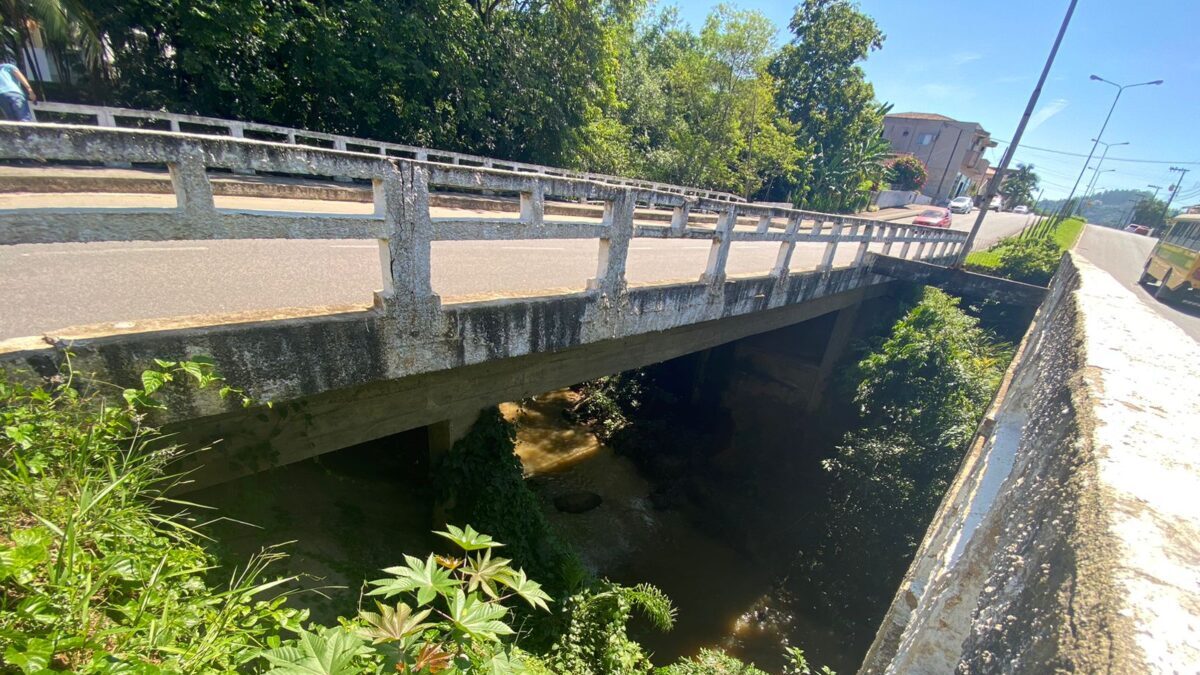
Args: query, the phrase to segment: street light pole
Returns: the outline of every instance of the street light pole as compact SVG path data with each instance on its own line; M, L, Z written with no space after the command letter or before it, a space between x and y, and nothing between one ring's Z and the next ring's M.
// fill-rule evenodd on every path
M1129 142L1111 143L1105 143L1097 138L1091 139L1105 146L1105 149L1095 167L1092 179L1089 184L1087 192L1090 192L1095 185L1100 173L1100 169L1106 157L1107 153L1111 147L1118 146L1129 145Z
M1124 90L1130 88L1151 85L1161 85L1164 80L1158 80L1126 85L1120 85L1093 74L1089 79L1106 83L1119 88L1100 131L1094 141L1093 146L1085 162L1085 167L1080 173L1064 205L1067 209L1066 216L1074 215L1075 207L1071 202L1084 174L1094 155L1094 152L1103 136L1107 126Z
M1012 139L1001 160L991 181L987 183L983 202L978 215L954 263L955 267L961 266L972 247L988 210L992 199L995 195L1011 160L1018 146L1038 100L1047 77L1076 7L1077 0L1071 1L1035 88L1031 94L1024 112Z

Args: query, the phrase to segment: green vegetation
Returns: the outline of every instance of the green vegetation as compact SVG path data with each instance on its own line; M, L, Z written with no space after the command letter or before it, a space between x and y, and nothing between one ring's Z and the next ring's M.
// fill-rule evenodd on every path
M927 287L917 304L892 326L887 335L871 342L845 375L846 389L858 415L824 465L830 479L825 513L814 514L811 521L826 523L821 538L799 553L797 573L809 581L831 609L831 620L857 631L873 631L881 612L886 608L995 391L1010 355L974 318L959 309L958 300L938 290Z
M436 459L431 481L436 487L439 503L445 506L447 519L456 522L469 522L507 542L507 553L535 577L544 581L551 592L560 595L574 592L585 580L586 574L574 551L558 537L543 515L537 498L525 484L521 462L514 452L515 430L500 414L497 408L489 408L482 413L468 434L456 443L451 451Z
M425 0L403 3L357 0L312 3L307 0L88 0L0 3L0 51L28 60L27 16L48 28L52 55L73 75L55 98L248 120L719 189L821 210L850 211L862 207L883 178L887 144L879 136L884 112L858 64L883 44L883 33L851 0L801 0L789 25L793 38L781 48L773 46L777 28L762 13L718 5L698 29L681 24L674 8L657 9L644 0L598 0L593 2Z
M912 191L918 190L924 185L927 178L927 170L924 164L914 156L908 155L902 155L888 163L886 179L890 187L895 190Z
M49 669L79 672L226 672L253 662L269 637L285 629L298 629L304 613L285 607L286 596L270 592L285 580L259 581L269 563L281 554L269 548L219 583L207 578L213 562L198 543L200 537L183 516L173 516L160 506L180 506L163 495L175 479L165 472L166 466L184 452L147 423L147 412L160 405L151 395L178 378L188 378L203 386L220 386L210 362L198 359L181 363L161 362L143 375L143 388L122 390L78 378L69 368L46 387L27 387L14 382L0 382L0 523L0 652L8 666L30 674Z
M973 252L966 257L966 268L983 273L1037 285L1047 285L1057 269L1064 252L1073 247L1086 223L1083 219L1076 217L1056 222L1048 218L1017 236L1004 239L985 251Z
M999 193L1003 196L1005 207L1011 209L1020 205L1031 205L1040 180L1037 174L1033 172L1034 166L1030 164L1019 163L1016 169L1008 171L999 189Z
M383 569L386 576L370 581L356 611L332 627L307 623L307 612L288 607L292 578L270 578L270 566L284 555L270 547L239 568L225 571L202 546L205 528L190 512L198 506L170 498L166 493L179 478L168 473L171 463L190 451L170 443L149 421L161 404L154 396L186 379L225 396L241 396L215 373L211 360L197 358L182 363L160 361L142 376L143 387L123 390L79 376L69 367L42 387L0 382L0 523L0 647L6 672L153 673L265 672L280 675L346 675L371 672L432 673L645 674L653 671L646 652L627 635L627 624L636 608L661 630L672 627L675 612L667 596L648 584L631 587L579 577L574 593L558 604L510 556L571 567L574 557L545 558L535 543L552 537L537 509L507 483L513 473L494 457L512 453L511 430L493 413L483 415L472 433L456 448L505 478L489 484L465 462L444 462L442 469L455 482L458 505L524 539L509 547L471 527L446 526L439 534L453 550L420 557L405 555L403 564ZM483 486L507 514L466 498L469 485ZM728 672L755 673L715 651L702 657L728 665ZM489 441L501 452L483 452Z

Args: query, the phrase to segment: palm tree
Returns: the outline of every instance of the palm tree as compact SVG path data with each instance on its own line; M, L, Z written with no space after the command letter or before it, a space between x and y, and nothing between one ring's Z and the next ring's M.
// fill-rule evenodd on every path
M1004 178L999 191L1004 196L1006 204L1010 207L1029 203L1038 187L1040 178L1033 170L1033 164L1017 164L1016 169L1008 173Z
M0 0L0 52L15 59L21 68L37 81L46 81L33 52L34 36L38 31L48 47L55 47L62 52L72 49L77 50L85 66L94 72L104 72L104 49L100 29L85 5L85 0Z

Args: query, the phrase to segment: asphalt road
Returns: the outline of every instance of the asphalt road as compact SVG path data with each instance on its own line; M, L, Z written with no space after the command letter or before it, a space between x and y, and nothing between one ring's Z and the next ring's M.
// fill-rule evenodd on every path
M1200 312L1189 306L1172 306L1157 300L1144 288L1137 284L1145 263L1157 240L1152 238L1094 225L1088 225L1076 246L1076 251L1093 264L1107 272L1132 291L1146 304L1180 327L1194 339L1200 341Z
M373 290L382 286L377 244L369 241L325 240L221 240L207 241L27 245L0 247L0 339L37 335L82 325L109 324L128 330L149 319L309 307L349 307L370 305ZM445 303L583 290L596 268L598 241L590 240L434 242L432 286ZM704 241L639 239L631 243L626 275L632 286L698 279L705 266L710 244ZM0 208L62 206L174 206L172 195L65 194L0 194ZM366 204L249 198L217 197L218 207L355 213L371 207ZM734 243L726 270L731 277L766 274L774 264L778 243ZM989 215L979 239L980 248L1021 229L1028 218L1001 213ZM799 272L815 268L825 245L798 245L790 268ZM852 262L855 246L840 246L835 266ZM435 208L433 216L471 216L485 213ZM976 215L955 215L954 229L968 230Z

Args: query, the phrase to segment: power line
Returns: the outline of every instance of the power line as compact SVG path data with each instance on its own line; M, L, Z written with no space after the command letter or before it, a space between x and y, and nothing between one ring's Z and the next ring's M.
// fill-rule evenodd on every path
M1113 161L1148 164L1175 165L1195 165L1200 166L1200 161L1180 161L1122 158L1110 157L1105 161ZM1020 145L1021 150L1031 150L1073 157L1086 157L1086 154L1026 145ZM996 142L1008 145L1009 141L993 138Z

